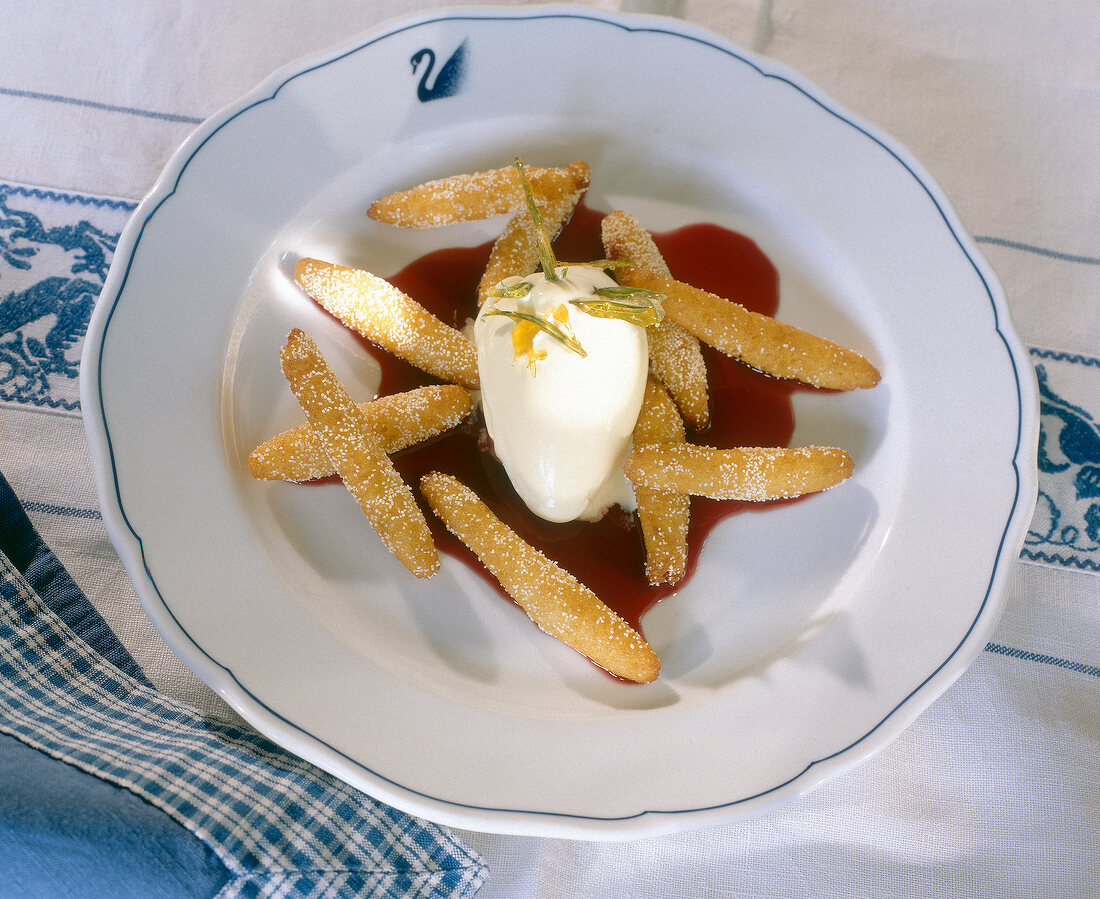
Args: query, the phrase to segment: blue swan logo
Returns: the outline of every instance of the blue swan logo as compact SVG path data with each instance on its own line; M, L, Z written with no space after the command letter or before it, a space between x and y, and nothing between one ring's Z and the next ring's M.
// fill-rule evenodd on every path
M414 76L423 62L424 66L417 90L417 96L421 102L452 96L460 90L465 76L465 60L466 44L464 40L439 70L430 88L427 83L432 73L436 60L435 52L430 48L424 48L416 52L410 59Z

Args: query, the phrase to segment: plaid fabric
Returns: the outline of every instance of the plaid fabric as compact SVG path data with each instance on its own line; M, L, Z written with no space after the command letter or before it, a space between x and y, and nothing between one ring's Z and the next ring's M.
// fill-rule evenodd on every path
M473 895L487 875L478 857L439 828L375 802L323 772L285 752L253 731L202 717L185 704L170 699L104 661L42 602L6 555L0 554L0 731L139 796L181 823L214 850L231 875L218 897L255 896L306 897L339 896L448 897Z
M109 663L147 686L152 686L141 669L72 579L68 572L38 534L4 476L0 473L0 553L5 554L14 568L24 576L28 585L45 605L61 619L86 644Z

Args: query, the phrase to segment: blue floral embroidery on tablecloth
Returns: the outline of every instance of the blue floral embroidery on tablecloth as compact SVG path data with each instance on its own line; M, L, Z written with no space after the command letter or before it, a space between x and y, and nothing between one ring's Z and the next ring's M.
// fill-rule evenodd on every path
M75 413L79 411L78 379L80 354L91 311L102 289L121 229L135 205L127 201L47 190L0 182L0 401Z
M1085 403L1096 403L1100 396L1100 358L1033 348L1031 352L1040 393L1041 430L1038 451L1039 491L1036 509L1021 556L1027 560L1091 571L1100 571L1100 423L1097 419L1100 407L1086 408Z

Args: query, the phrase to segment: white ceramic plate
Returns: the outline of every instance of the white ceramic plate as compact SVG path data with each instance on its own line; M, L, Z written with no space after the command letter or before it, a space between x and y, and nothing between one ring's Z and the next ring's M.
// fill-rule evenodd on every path
M1029 367L1010 326L1000 289L938 189L906 151L838 106L800 77L680 22L569 9L494 9L441 12L391 23L336 50L286 68L198 129L176 155L127 228L87 337L82 398L107 525L148 613L174 651L263 733L379 799L442 823L490 831L620 839L704 826L767 809L849 768L888 743L964 670L990 634L1033 507L1036 403ZM854 453L857 474L844 487L780 509L728 519L707 542L694 580L646 616L644 629L665 664L658 683L644 688L616 683L546 636L454 559L430 582L416 582L384 551L340 485L303 488L251 481L244 460L253 445L301 417L278 369L278 349L292 325L310 331L355 393L370 394L377 374L357 343L295 290L288 273L298 255L314 255L389 273L432 247L484 241L500 222L412 233L376 225L362 214L370 199L431 177L506 164L517 153L540 165L586 158L594 172L590 206L630 209L655 231L706 220L751 234L781 270L781 317L866 352L884 371L874 391L798 397L796 443L840 444ZM409 59L426 47L445 60L461 48L465 70L448 95L420 101Z

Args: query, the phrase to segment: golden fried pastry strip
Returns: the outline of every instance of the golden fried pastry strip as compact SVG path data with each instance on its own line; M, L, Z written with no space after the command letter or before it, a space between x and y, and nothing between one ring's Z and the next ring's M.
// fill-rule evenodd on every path
M429 577L437 571L440 563L426 520L412 494L373 435L359 408L350 398L325 361L313 340L296 327L291 332L281 354L282 369L323 450L386 547L417 577Z
M636 484L680 493L722 499L761 501L795 497L827 489L849 478L853 468L851 456L842 449L830 447L805 447L795 448L743 447L722 449L686 444L658 444L638 447L628 458L624 469L628 478Z
M616 210L605 215L601 222L601 235L604 248L609 259L628 261L638 266L671 278L671 273L659 249L647 229L631 214L620 210Z
M749 311L734 302L643 268L633 267L621 273L620 279L623 284L659 291L665 294L664 308L667 316L678 322L710 346L764 373L781 378L793 379L816 387L840 390L873 387L880 379L880 373L866 358L852 350L762 314Z
M659 675L660 661L645 640L574 577L523 540L495 516L477 496L456 478L432 471L420 480L421 493L451 532L474 552L507 592L542 630L580 652L614 675L641 683L651 682Z
M380 397L369 403L358 404L366 423L383 452L391 454L440 434L461 422L471 410L472 402L469 392L461 386L448 384L419 387L403 393ZM336 473L320 441L307 422L273 437L252 451L248 459L251 474L256 479L299 482L332 476Z
M483 304L492 289L507 277L515 276L524 277L536 271L540 262L539 248L540 240L539 232L526 206L515 212L494 244L485 271L478 285L478 304ZM584 190L577 190L570 193L548 198L535 198L547 234L554 239L568 221L581 197Z
M339 320L377 345L435 377L473 389L479 386L475 347L461 332L447 325L415 301L383 279L369 272L309 258L301 258L295 266L295 277L300 286L316 301Z
M662 382L675 400L684 421L696 430L706 429L710 423L709 393L706 369L697 337L666 315L660 324L647 328L648 349L652 371Z
M668 389L686 422L697 431L709 426L710 416L707 374L698 339L680 324L667 317L660 324L647 328L651 369ZM601 233L605 253L609 259L627 261L667 277L672 277L662 255L649 233L633 215L622 211L613 211L604 217L601 224Z
M425 228L465 221L478 220L513 211L524 203L524 195L518 172L514 165L499 169L455 175L427 182L411 189L394 193L375 201L368 209L367 215L377 221L405 227ZM587 188L590 176L589 166L584 161L577 161L568 166L557 168L527 168L526 172L535 196L551 197L567 195Z
M637 513L643 536L646 558L646 578L651 585L675 584L685 575L687 560L687 539L691 497L652 487L635 486ZM684 443L685 435L683 421L667 391L655 378L649 377L638 419L633 434L633 441L636 448L646 445Z

